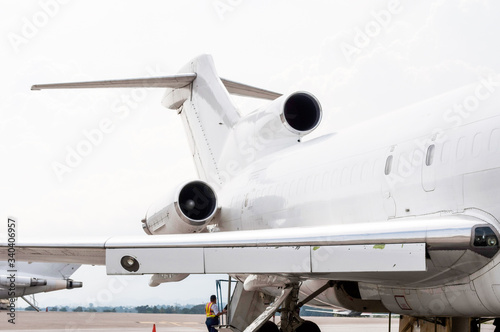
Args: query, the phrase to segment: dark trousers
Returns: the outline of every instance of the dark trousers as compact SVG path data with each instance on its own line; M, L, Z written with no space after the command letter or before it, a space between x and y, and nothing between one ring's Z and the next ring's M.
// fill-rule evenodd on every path
M219 325L219 318L217 317L207 317L206 321L206 325L209 332L217 332L217 330L212 326L216 325Z
M497 326L496 327L494 331L495 332L496 332L500 331L500 318L495 318L493 324L493 325Z

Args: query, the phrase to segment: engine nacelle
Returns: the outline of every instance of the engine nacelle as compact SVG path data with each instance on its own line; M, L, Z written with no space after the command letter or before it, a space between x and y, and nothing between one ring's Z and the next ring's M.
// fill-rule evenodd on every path
M311 94L307 92L295 92L286 96L282 96L272 102L264 107L253 112L242 119L238 125L247 129L242 131L253 131L253 136L259 137L260 136L268 140L277 139L284 137L301 137L313 131L320 123L322 116L322 111L318 100Z
M149 235L160 234L175 234L200 232L205 229L207 224L214 218L218 210L218 204L215 191L206 182L198 181L192 181L180 186L173 194L154 205L148 211L146 217L142 222L144 231Z
M0 275L0 286L13 288L16 287L30 287L43 286L47 285L47 280L33 277L18 276Z
M278 108L281 121L287 130L296 135L303 136L313 131L318 126L321 121L322 115L322 110L318 100L311 94L307 92L296 92L291 94L282 101L278 99L279 108Z
M311 94L307 92L295 92L288 95L282 96L265 106L260 108L240 119L233 129L234 137L227 142L226 150L230 152L221 161L222 166L232 163L236 160L240 167L244 167L250 162L256 159L296 144L300 141L302 137L308 134L318 127L322 117L322 110L318 100Z

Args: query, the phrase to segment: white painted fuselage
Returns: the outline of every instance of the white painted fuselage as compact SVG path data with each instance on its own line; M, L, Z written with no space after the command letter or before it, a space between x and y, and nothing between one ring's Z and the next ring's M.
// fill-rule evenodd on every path
M221 215L217 226L220 231L298 227L377 222L415 222L416 218L428 216L467 215L486 222L498 230L500 213L500 113L497 108L500 100L488 87L479 83L335 133L297 144L249 163L245 160L234 160L233 165L249 164L234 175L218 192L221 203ZM438 254L427 257L427 272L391 274L393 275L359 273L353 278L358 280L361 298L365 300L380 300L389 311L412 315L436 315L436 310L442 315L500 315L500 270L498 257L470 266L470 261L481 260L478 255L460 251L454 255L450 251L446 252L457 264L441 269ZM454 106L481 89L484 97L475 108L454 112ZM313 302L317 305L343 304L332 291L326 291ZM301 289L305 296L325 283L320 280L308 280ZM245 155L249 159L258 154L259 145L255 144ZM343 280L343 274L320 275L321 279ZM264 141L260 146L273 143ZM353 280L352 272L348 280Z

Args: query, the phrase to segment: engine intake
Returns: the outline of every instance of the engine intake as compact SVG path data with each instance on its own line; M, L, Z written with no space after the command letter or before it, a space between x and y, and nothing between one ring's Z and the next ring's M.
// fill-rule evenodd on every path
M184 220L193 225L199 225L200 223L204 223L213 216L216 210L216 204L217 202L214 190L207 184L201 181L193 181L183 186L179 193L176 207L178 207Z
M215 191L206 183L202 181L192 181L180 186L170 198L164 199L149 209L145 219L143 221L143 228L146 233L151 235L156 234L174 234L200 232L204 230L206 226L214 217L218 209L217 199Z
M297 92L288 96L288 97L284 103L283 110L281 114L282 121L287 125L289 130L296 134L304 135L315 129L320 124L322 113L320 104L314 96L305 92Z

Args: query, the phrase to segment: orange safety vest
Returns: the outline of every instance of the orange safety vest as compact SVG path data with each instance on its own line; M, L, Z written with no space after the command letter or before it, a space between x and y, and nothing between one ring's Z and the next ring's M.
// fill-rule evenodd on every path
M213 303L211 302L207 303L207 304L205 308L206 316L209 317L216 317L216 316L213 310L212 311L212 307Z

